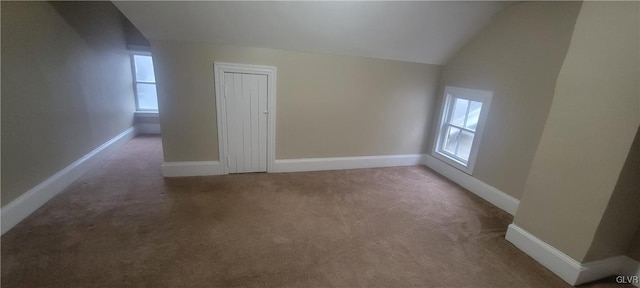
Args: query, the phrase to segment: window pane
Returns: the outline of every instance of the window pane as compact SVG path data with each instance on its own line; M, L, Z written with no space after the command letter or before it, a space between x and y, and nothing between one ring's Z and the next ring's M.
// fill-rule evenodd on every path
M138 81L151 82L155 82L155 78L154 74L152 58L151 56L141 55L134 55L134 60L136 75L136 80Z
M474 130L476 129L478 122L482 106L482 102L471 101L470 103L469 112L465 126L467 128Z
M448 126L448 128L445 141L443 147L444 150L452 154L455 154L458 138L459 133L460 135L460 129L450 126Z
M453 109L449 123L460 126L464 125L467 108L469 101L465 99L455 98L454 97L455 100Z
M156 86L155 84L149 84L137 83L137 87L138 109L143 110L158 110Z
M473 133L466 131L462 130L457 139L459 144L458 149L456 155L466 161L468 161L473 141L474 135Z

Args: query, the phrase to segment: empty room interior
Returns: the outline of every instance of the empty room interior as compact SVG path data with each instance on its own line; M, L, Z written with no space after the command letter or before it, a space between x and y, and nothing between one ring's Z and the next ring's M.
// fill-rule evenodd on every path
M640 286L640 2L572 1L279 2L103 1L75 2L1 1L1 279L1 287L634 287Z

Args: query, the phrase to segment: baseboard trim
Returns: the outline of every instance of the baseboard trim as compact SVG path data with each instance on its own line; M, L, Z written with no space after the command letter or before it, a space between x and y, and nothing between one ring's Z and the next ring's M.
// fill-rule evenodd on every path
M1 221L1 234L5 233L36 210L79 178L90 168L108 156L127 142L136 136L136 129L131 127L90 152L37 185L26 192L0 209Z
M139 123L135 125L135 127L137 134L161 134L161 131L160 124L156 123Z
M613 257L601 260L584 263L580 263L574 259L530 233L515 224L510 224L505 237L511 243L561 278L570 285L579 285L614 275L624 274L625 269L630 269L628 262L631 259L623 255Z
M162 166L162 172L164 177L180 177L199 176L222 175L224 174L224 169L219 161L186 161L184 162L165 162Z
M626 262L623 267L621 271L620 276L629 276L633 277L635 276L636 277L631 279L627 278L625 278L619 279L626 282L627 283L631 282L631 284L637 287L640 287L640 261L638 261L628 257L626 257Z
M489 202L501 209L514 216L519 206L519 200L463 172L430 155L425 155L425 165L442 175Z
M285 159L275 160L273 171L268 172L294 172L313 171L336 170L370 168L419 165L424 163L425 155L421 154L406 154L402 155L363 156L359 157L339 157L317 158Z
M516 225L510 223L505 238L521 250L571 285L576 285L579 275L583 269L580 263L567 255Z
M620 255L600 260L584 263L581 264L581 269L576 281L574 285L578 285L601 279L607 277L614 275L618 275L623 272L627 262L629 258L623 255Z

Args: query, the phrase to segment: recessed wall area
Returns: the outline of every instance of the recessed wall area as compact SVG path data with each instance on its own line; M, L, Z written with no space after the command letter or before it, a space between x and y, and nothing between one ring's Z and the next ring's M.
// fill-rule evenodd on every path
M493 91L494 95L490 112L487 119L486 131L479 149L475 177L520 200L527 176L551 106L557 77L566 55L575 23L581 6L579 2L552 3L548 2L527 2L512 5L495 15L492 21L451 58L443 68L441 79L443 85Z
M632 236L640 232L640 230L636 229L640 220L640 211L636 205L640 200L640 193L637 193L637 188L640 187L640 160L640 130L638 130L634 139L615 186L613 193L602 218L599 224L593 241L585 257L585 261L591 261L619 255L629 251L629 256L637 260L640 255L636 253L640 247L639 238Z
M152 48L159 78L159 97L165 149L165 161L195 161L218 160L216 106L212 93L214 89L213 61L272 66L277 67L276 134L276 159L284 159L411 154L422 154L427 152L427 143L424 136L431 122L433 105L441 66L357 57L336 56L267 49L223 46L201 43L169 41L152 41Z

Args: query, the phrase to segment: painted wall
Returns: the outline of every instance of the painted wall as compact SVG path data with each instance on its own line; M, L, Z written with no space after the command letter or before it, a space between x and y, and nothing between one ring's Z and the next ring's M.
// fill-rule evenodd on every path
M552 107L529 174L522 199L514 221L518 225L578 261L584 261L612 195L640 123L639 98L640 60L639 15L638 2L584 2L577 20L569 49L558 78Z
M125 46L121 14L110 2L3 2L1 3L2 119L2 182L1 193L3 206L52 175L125 130L132 126L134 104L129 56Z
M640 261L640 228L639 228L636 234L629 250L626 254L631 258Z
M123 24L126 44L131 47L140 48L147 48L144 50L148 51L150 43L146 38L127 18L123 17Z
M635 138L618 179L611 197L601 220L590 248L585 258L586 262L625 254L632 246L635 235L640 225L640 128L636 133Z
M494 91L493 97L483 136L480 145L473 176L486 183L516 198L520 198L539 141L545 124L553 96L558 74L567 51L573 29L580 7L580 2L524 2L511 5L494 16L493 20L477 35L449 60L443 70L440 91L444 91L444 85L467 88ZM433 143L434 135L437 127L433 126L429 143ZM440 92L438 102L443 98Z
M218 160L218 147L213 67L214 61L277 66L276 159L407 154L427 153L426 132L430 126L434 98L441 66L356 57L338 56L255 48L221 46L205 43L151 40L158 86L158 92L165 161L199 161Z

